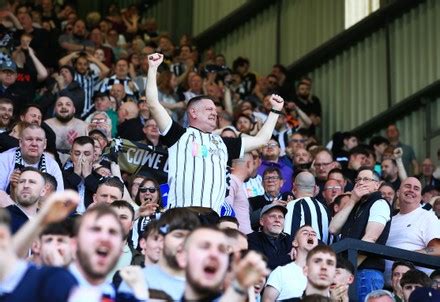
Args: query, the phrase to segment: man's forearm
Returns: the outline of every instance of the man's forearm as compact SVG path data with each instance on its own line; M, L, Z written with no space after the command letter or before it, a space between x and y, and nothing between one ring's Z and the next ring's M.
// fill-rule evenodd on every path
M272 135L273 131L273 130L278 119L279 115L273 112L270 112L266 121L256 136L243 137L242 139L244 150L244 152L248 152L258 148L268 142Z
M429 247L428 245L428 247L418 250L415 251L417 252L428 255L435 256L440 256L440 248L436 247Z
M157 69L150 67L148 71L147 84L146 94L147 102L148 106L153 117L157 123L160 131L163 132L166 128L171 122L171 119L166 110L160 103L158 98L157 77Z
M334 234L335 235L340 234L342 228L346 221L347 221L348 217L355 205L355 202L350 200L350 203L349 203L339 212L334 216L330 223L329 228L330 233Z
M407 174L401 158L397 158L399 159L396 159L396 163L397 163L399 179L402 181L403 181L407 178Z

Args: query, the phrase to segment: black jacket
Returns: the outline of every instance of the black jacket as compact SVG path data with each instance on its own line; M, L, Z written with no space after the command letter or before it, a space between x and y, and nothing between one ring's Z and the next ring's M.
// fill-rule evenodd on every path
M127 139L133 141L140 141L145 139L145 136L143 132L143 125L139 117L131 119L125 121L119 125L118 126L118 133L121 138Z
M374 192L368 196L366 200L362 200L355 205L343 227L341 234L341 239L347 238L362 239L365 234L370 214L370 210L376 201L383 199L380 192ZM373 257L367 257L358 268L361 269L374 269L384 271L385 265L385 259ZM378 244L385 245L390 231L391 219L389 220L385 226L381 234L375 243Z
M277 266L281 266L292 262L289 254L292 248L292 239L290 235L286 233L281 233L277 238L269 236L262 232L254 232L247 235L248 242L248 246L249 250L254 250L260 252L265 255L268 259L268 267L272 270L276 268Z
M85 190L84 193L84 204L86 208L93 202L93 195L96 191L99 183L98 177L93 173L84 179ZM82 177L74 173L73 167L62 171L64 183L64 189L71 189L78 192L78 186L81 182L83 180Z

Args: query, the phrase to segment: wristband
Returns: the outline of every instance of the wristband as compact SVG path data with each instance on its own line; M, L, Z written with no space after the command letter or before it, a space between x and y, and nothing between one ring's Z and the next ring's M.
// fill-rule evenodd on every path
M232 289L238 294L242 296L247 296L247 292L246 291L242 289L237 280L233 280L231 284Z
M283 112L272 108L270 111L276 114L283 115L284 113Z

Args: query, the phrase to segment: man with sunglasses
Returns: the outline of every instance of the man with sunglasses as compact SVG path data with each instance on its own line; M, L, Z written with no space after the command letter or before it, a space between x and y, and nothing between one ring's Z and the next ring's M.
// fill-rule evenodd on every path
M194 206L208 207L219 213L224 203L226 189L227 185L226 176L227 165L232 159L241 157L245 153L253 150L268 142L283 107L284 101L279 95L271 95L270 100L272 108L266 121L256 136L236 138L223 138L212 133L217 127L218 117L214 100L208 96L197 96L189 100L187 106L188 128L184 128L172 120L163 106L159 102L156 79L158 66L163 62L163 55L156 53L148 56L149 64L146 93L148 105L152 116L156 121L165 143L169 148L169 183L168 208Z
M330 232L335 235L341 234L341 239L348 238L359 239L368 242L385 245L390 231L391 219L391 207L378 191L380 184L379 177L371 168L361 167L355 180L355 185L348 204L334 216L330 224ZM359 301L363 301L368 293L374 290L382 289L384 285L384 278L385 262L382 258L366 256L358 256L358 270L356 276Z

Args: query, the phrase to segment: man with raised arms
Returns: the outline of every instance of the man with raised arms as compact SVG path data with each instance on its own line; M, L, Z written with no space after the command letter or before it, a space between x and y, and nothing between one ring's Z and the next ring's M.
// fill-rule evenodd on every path
M225 198L226 186L226 168L229 161L263 145L269 140L284 103L283 99L277 95L272 95L270 99L272 109L264 125L255 137L244 137L236 139L224 138L211 133L217 128L217 115L216 106L213 99L207 96L198 96L189 100L187 106L187 112L189 124L189 128L184 128L172 120L163 106L159 103L156 79L158 66L163 62L163 55L155 53L149 56L148 60L149 64L148 76L146 93L147 101L152 116L156 121L164 142L169 148L169 167L168 180L170 188L168 198L168 208L176 207L199 206L212 208L219 213Z

